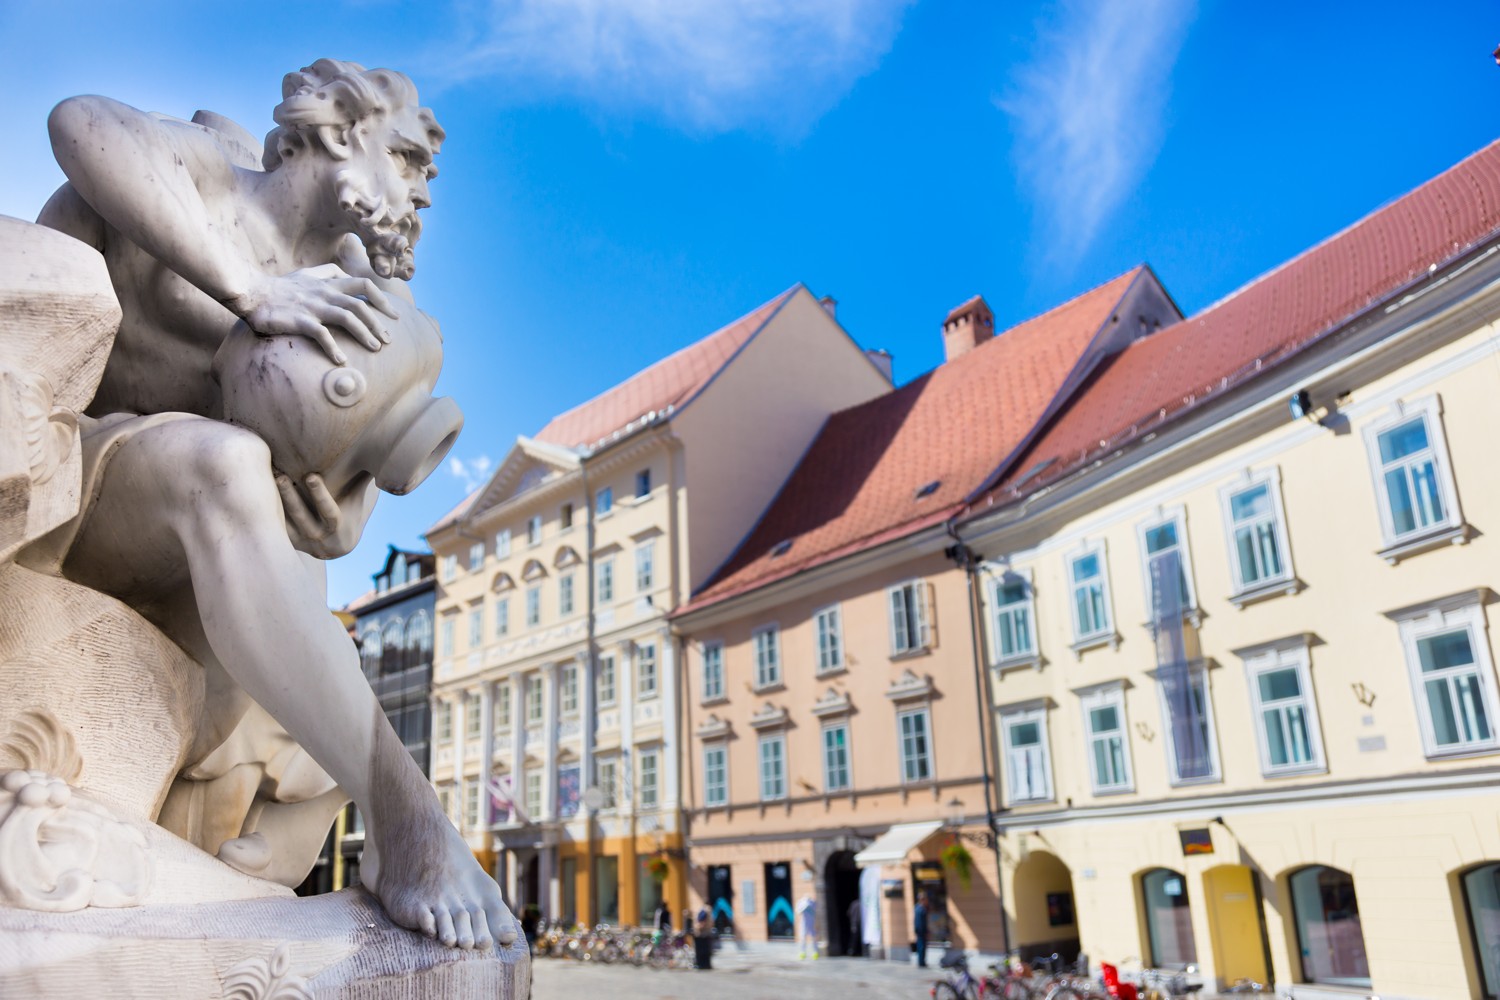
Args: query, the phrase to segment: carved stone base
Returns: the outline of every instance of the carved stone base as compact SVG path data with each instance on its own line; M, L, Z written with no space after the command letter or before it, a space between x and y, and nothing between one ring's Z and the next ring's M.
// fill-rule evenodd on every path
M0 997L63 998L83 997L254 1000L369 1000L476 997L525 1000L530 994L530 958L523 939L506 950L479 952L450 949L392 924L374 898L358 888L318 897L91 910L58 914L0 908Z

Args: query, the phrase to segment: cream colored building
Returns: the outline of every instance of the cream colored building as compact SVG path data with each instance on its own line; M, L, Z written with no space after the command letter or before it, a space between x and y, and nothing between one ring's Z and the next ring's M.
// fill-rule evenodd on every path
M546 915L585 922L646 923L663 898L678 914L687 900L680 805L680 658L665 615L728 556L830 412L890 391L888 376L834 321L831 308L800 286L556 419L533 438L519 438L489 482L427 534L438 563L432 778L456 823L516 904L539 903Z
M957 530L977 555L1001 800L997 820L1012 944L1027 952L1080 947L1094 960L1198 969L1211 988L1246 978L1273 983L1288 996L1494 997L1500 988L1500 714L1491 618L1500 584L1500 325L1500 148L1492 147L1197 316L1130 346L1021 455Z

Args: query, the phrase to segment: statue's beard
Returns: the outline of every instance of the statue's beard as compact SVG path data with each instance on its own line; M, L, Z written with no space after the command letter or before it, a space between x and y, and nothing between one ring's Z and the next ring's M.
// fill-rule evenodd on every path
M394 277L410 281L415 271L413 247L420 235L421 222L414 207L399 217L383 198L363 190L351 171L343 171L337 177L337 195L339 204L353 224L353 230L364 245L373 270L383 278Z

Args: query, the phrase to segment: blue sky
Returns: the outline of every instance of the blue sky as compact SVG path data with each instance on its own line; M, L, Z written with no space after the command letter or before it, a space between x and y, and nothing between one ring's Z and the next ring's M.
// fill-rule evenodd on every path
M448 351L440 391L455 396L469 419L451 464L409 498L383 497L358 551L330 566L330 599L341 604L366 589L388 541L409 547L520 434L800 281L839 300L839 318L862 345L890 349L903 382L941 361L940 323L947 310L978 291L1005 327L1145 260L1187 311L1198 310L1500 136L1500 70L1489 55L1500 36L1493 3L1244 3L1149 0L1036 4L962 0L461 0L230 4L11 2L0 5L0 121L11 153L0 171L0 213L31 219L61 178L46 143L45 114L62 97L91 91L185 118L199 107L219 111L264 135L283 73L326 55L408 71L449 132L418 252L414 294L443 323Z

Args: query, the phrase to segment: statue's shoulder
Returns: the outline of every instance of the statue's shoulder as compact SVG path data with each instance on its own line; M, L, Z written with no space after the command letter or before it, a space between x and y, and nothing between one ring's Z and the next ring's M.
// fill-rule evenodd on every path
M262 170L263 145L249 131L232 120L215 112L198 109L190 123L200 127L217 143L226 159L238 167L249 170Z

